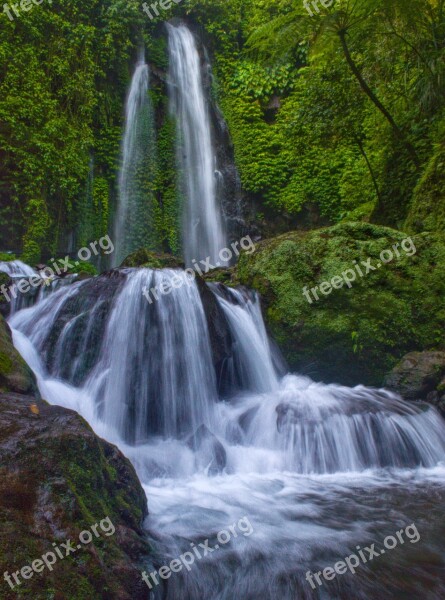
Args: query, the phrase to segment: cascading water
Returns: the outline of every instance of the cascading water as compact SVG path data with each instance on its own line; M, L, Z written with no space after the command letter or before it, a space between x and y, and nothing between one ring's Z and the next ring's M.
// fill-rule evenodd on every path
M431 514L441 514L445 493L442 464L445 459L445 423L432 407L409 405L388 391L319 384L294 374L279 378L255 293L212 286L233 338L233 360L239 375L241 391L226 401L218 400L205 312L197 286L180 271L118 270L56 291L30 308L20 311L10 318L15 344L36 373L42 395L51 402L79 410L100 435L118 444L135 466L147 492L150 516L146 525L156 538L160 564L167 564L196 543L209 539L244 515L248 517L255 531L249 538L236 540L195 564L191 572L173 574L162 597L171 600L225 599L267 600L278 597L288 600L312 598L414 598L419 582L429 582L429 598L439 600L445 592L439 534L432 529ZM377 542L414 521L428 542L429 564L417 567L414 546L390 554L380 563L378 578L364 565L354 578L350 575L313 593L305 579L305 571L327 567L353 552L356 545ZM165 282L172 290L151 303L142 297L142 288L160 287ZM407 595L396 596L401 584Z
M144 53L141 49L131 83L127 99L125 113L125 128L122 145L122 155L118 186L118 202L114 234L115 251L113 257L115 267L121 263L123 259L138 248L151 245L154 230L152 220L152 191L150 185L150 181L153 177L155 161L154 124L153 109L149 94L149 68L145 61Z
M0 262L0 272L4 272L12 277L30 277L36 275L36 271L32 268L19 260L15 260L7 262Z
M185 25L174 26L167 23L169 43L169 89L171 114L177 120L178 142L178 159L184 196L183 235L183 254L187 266L192 266L192 260L199 260L210 257L214 264L221 265L226 264L219 257L219 252L227 246L221 209L217 201L217 173L216 157L212 142L210 118L201 75L201 63L194 36Z

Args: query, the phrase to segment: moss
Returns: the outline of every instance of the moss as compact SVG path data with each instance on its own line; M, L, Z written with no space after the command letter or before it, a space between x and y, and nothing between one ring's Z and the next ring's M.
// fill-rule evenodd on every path
M2 391L12 391L22 393L26 393L34 395L38 395L37 387L33 373L17 351L13 345L10 331L8 325L0 314L0 387Z
M380 253L407 239L407 234L384 227L363 223L349 223L310 232L294 232L258 244L255 254L241 256L237 272L239 282L258 289L263 296L266 319L273 334L280 345L292 369L305 372L316 378L348 384L362 383L380 385L384 376L407 351L444 348L445 300L445 237L440 234L422 234L412 238L418 252L409 257L401 248L399 257L355 281L350 289L346 286L325 296L318 291L320 300L309 303L303 293L305 287L311 289L338 276L369 258L373 266L380 262ZM408 253L412 247L406 242Z
M1 253L0 251L0 262L9 262L15 260L16 260L16 256L13 254L5 253Z
M159 254L151 251L145 248L141 248L127 257L122 263L121 267L128 267L132 268L139 267L143 267L155 269L172 268L182 268L184 265L180 258L167 254Z
M444 192L445 182L445 147L442 147L430 160L419 182L414 191L413 197L405 224L405 228L409 231L415 232L422 231L445 231L445 196Z
M52 572L46 571L40 576L36 574L6 598L31 597L37 600L67 597L74 599L93 599L116 598L140 600L146 597L139 583L139 573L149 559L151 551L140 526L147 513L145 496L132 466L115 447L97 437L86 422L74 412L36 400L39 413L33 414L29 409L29 399L23 395L0 395L0 450L6 467L0 466L0 562L5 571L9 567L26 565L46 552L53 551L52 542L60 543L70 539L75 545L81 531L89 530L108 516L116 530L109 536L100 528L96 537L68 557L57 561ZM13 531L15 538L14 545L9 543Z

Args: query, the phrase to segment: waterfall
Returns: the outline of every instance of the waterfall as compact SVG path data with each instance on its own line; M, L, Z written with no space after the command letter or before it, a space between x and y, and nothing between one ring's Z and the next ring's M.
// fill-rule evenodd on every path
M227 246L221 209L218 205L216 192L218 175L215 152L213 147L209 112L201 74L201 62L194 36L185 25L174 26L167 23L169 43L169 82L170 110L177 123L178 137L178 160L184 197L183 224L183 254L187 266L191 266L193 260L199 260L210 257L213 264L220 265L225 264L219 257L219 252Z
M147 527L154 532L159 564L164 564L208 538L214 543L216 533L247 514L255 532L248 538L233 539L230 545L196 564L190 574L174 573L163 596L169 600L251 598L257 600L309 598L304 572L320 570L349 555L356 545L380 541L417 517L438 565L444 558L435 545L433 513L441 519L444 499L445 424L435 408L407 403L390 391L316 383L299 375L278 376L273 349L266 334L257 295L244 289L229 289L219 284L210 287L231 332L234 369L239 373L240 389L229 398L218 398L208 323L199 286L179 270L121 269L53 290L33 306L17 312L9 319L15 346L35 372L42 396L52 404L61 404L82 414L99 435L118 445L134 465L147 493L150 511ZM405 561L414 560L394 552L388 576L370 580L365 569L353 579L358 598L384 597L390 581L400 581L414 596L419 577L430 577L430 569ZM325 597L352 597L348 577ZM145 288L169 290L150 303L142 295ZM443 598L443 588L430 598Z
M257 296L247 291L211 286L229 325L233 340L233 359L241 384L240 394L222 404L218 402L208 327L198 287L183 271L168 270L128 269L59 288L40 300L36 305L12 316L10 325L28 338L46 367L39 378L62 381L81 390L83 399L88 398L87 414L104 424L126 443L149 443L152 436L181 441L204 427L207 435L215 436L228 454L226 470L258 471L278 468L301 473L323 473L359 471L369 468L432 466L445 459L445 425L435 410L408 405L390 392L315 383L305 377L289 374L281 380L277 375ZM171 293L157 296L159 300L148 302L142 294L143 290L169 288Z
M235 340L234 367L239 374L245 389L261 393L270 392L278 388L278 379L274 364L270 342L265 329L260 307L258 295L247 290L240 291L224 288L224 295L219 286L211 285L211 289L218 295L218 301L229 323L232 334Z
M32 268L26 264L19 260L14 260L12 261L4 262L0 262L0 272L3 272L9 275L13 278L15 277L20 278L31 277L36 275L36 271Z
M149 247L152 243L152 238L154 234L152 224L152 192L151 185L155 161L154 124L153 109L149 94L149 68L145 61L144 52L141 51L132 79L126 103L125 114L125 128L122 145L121 156L121 164L118 185L118 204L114 230L115 242L114 265L119 265L127 255L141 247Z

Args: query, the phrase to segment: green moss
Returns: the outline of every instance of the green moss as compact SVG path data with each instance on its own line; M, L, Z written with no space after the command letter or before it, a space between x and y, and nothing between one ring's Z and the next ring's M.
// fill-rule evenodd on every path
M11 359L8 355L3 352L0 352L0 377L3 377L10 374L12 370L13 366L13 363Z
M4 391L11 391L21 393L28 393L32 395L38 395L37 387L35 381L34 375L13 345L11 335L8 326L0 314L0 388Z
M184 267L182 260L178 257L173 256L169 254L159 254L145 248L141 248L127 257L123 262L121 266L130 268L143 267L154 269L172 268L171 269Z
M258 289L263 296L266 317L271 330L281 347L293 370L306 372L318 378L349 384L360 383L380 385L383 377L403 355L412 350L442 348L445 344L444 334L445 316L445 240L443 235L423 234L412 238L418 252L410 257L400 248L400 257L356 280L350 289L346 286L325 296L318 290L320 300L309 303L303 293L305 287L311 289L338 276L371 257L373 266L380 262L380 253L402 243L408 237L403 232L364 223L348 223L307 233L293 232L259 244L254 254L241 256L238 268L238 280L242 283ZM412 247L405 243L409 254Z
M424 231L445 231L445 146L441 146L432 157L414 191L413 197L405 224L405 228L409 231L415 232Z
M16 256L13 254L5 253L1 253L0 251L0 262L9 262L15 260L16 260Z

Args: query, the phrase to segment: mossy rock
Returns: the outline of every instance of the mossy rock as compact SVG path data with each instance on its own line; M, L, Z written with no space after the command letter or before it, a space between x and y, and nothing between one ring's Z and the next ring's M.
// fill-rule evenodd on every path
M132 465L116 447L99 438L76 412L38 400L31 402L26 395L0 394L0 568L10 574L39 558L70 539L75 550L68 557L62 546L63 559L57 560L50 572L46 567L42 573L34 573L30 579L20 578L21 583L12 590L4 580L1 597L5 599L24 598L43 600L50 598L68 598L72 600L146 600L148 592L140 573L151 566L151 548L142 526L147 513L146 497ZM88 537L78 537L82 531L90 531L92 540L88 543L78 544Z
M156 253L144 248L141 248L130 255L125 259L121 265L122 269L124 267L132 268L141 267L156 269L161 269L168 268L173 269L180 268L184 268L184 264L182 259L173 255Z
M445 345L445 235L425 233L411 237L417 252L410 256L400 248L401 256L358 279L351 286L334 290L326 296L318 292L320 300L309 303L303 293L305 286L311 289L338 276L371 257L373 267L380 262L380 253L407 240L408 235L400 231L365 223L347 223L309 232L293 232L259 243L255 253L241 256L237 271L239 282L256 289L262 294L266 320L273 335L279 344L292 370L305 373L317 379L352 385L356 384L381 385L384 377L404 355L411 351L444 349ZM411 243L405 242L405 247L412 253Z
M23 394L29 394L37 397L39 393L34 375L26 363L14 347L12 341L11 332L8 325L0 314L0 392L15 392Z

